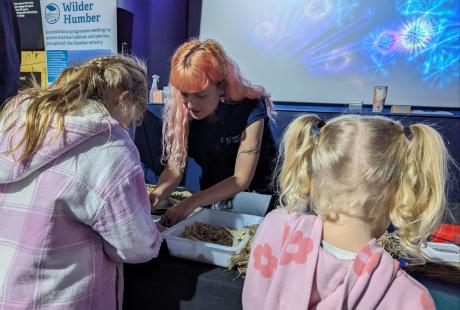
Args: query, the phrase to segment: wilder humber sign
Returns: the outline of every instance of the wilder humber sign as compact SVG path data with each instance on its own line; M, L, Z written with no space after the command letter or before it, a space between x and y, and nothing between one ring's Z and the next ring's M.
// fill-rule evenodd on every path
M68 66L74 63L78 63L94 57L117 53L116 5L116 0L69 1L55 0L41 0L41 4L42 20L45 44L47 55L48 83L50 83Z
M99 22L100 18L101 18L101 14L91 14L93 10L94 3L86 3L83 1L79 2L63 3L64 14L63 17L65 24L84 23L92 23Z

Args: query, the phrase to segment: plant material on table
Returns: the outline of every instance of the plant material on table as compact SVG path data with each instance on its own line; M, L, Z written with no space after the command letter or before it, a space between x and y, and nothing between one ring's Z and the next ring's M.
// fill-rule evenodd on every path
M200 241L214 243L230 247L235 245L233 244L241 240L237 231L233 231L227 228L199 222L195 222L191 225L186 226L183 235L185 237L192 240L198 240Z
M255 224L256 225L251 225L247 226L248 241L243 249L238 253L231 256L229 260L229 265L228 270L232 269L236 267L238 272L240 276L244 278L246 273L251 249L255 234L259 225Z

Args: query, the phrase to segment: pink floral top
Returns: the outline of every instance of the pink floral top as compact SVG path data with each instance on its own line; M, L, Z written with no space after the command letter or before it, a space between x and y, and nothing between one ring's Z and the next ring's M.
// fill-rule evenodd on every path
M427 290L398 266L400 264L381 248L376 245L376 239L372 240L361 249L353 260L341 260L321 248L322 230L322 221L319 217L306 215L295 212L289 213L284 210L279 209L271 212L258 229L251 252L243 293L243 309L271 310L280 309L298 310L313 309L435 309L433 302Z

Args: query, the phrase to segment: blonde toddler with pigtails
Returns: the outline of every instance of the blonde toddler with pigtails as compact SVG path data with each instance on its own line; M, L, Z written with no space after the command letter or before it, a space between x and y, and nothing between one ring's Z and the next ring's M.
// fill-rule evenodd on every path
M434 128L423 124L405 126L388 118L372 116L346 115L334 118L325 123L315 115L305 115L299 117L290 124L283 138L283 150L279 175L280 199L281 207L271 212L258 229L252 248L243 293L244 309L407 309L434 309L434 304L427 290L400 268L398 261L394 260L389 253L376 245L376 241L392 223L398 231L405 253L406 259L424 262L420 249L439 223L445 207L445 192L447 151L441 136Z

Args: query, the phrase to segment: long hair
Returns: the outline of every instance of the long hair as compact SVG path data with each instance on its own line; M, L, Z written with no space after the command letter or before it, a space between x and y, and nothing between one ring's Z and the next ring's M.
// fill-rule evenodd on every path
M17 132L22 129L24 133L21 139L6 153L13 153L21 149L18 161L25 160L38 151L42 145L48 131L52 125L56 127L55 139L64 131L65 116L80 110L90 104L98 103L99 107L109 112L115 109L112 102L104 102L104 96L114 90L125 91L129 92L125 103L116 106L117 114L126 116L134 125L140 123L146 108L147 100L146 67L141 61L134 57L121 55L115 55L96 58L80 65L66 68L48 88L43 88L34 81L32 87L19 93L16 97L11 98L5 105L0 114L0 120L6 121L5 130L10 129L13 125L18 125ZM19 111L25 109L25 120L23 124L18 124Z
M402 125L388 118L352 115L340 116L329 121L320 129L315 129L321 121L316 115L304 115L293 121L289 126L283 138L283 155L279 179L281 194L280 204L291 211L309 207L316 213L326 218L333 212L363 217L374 223L390 220L397 229L408 257L423 260L419 250L440 222L446 203L445 185L446 181L448 153L441 136L434 128L423 124L414 124L409 127L411 136L407 136Z
M273 116L273 105L265 89L260 86L253 85L242 77L236 63L228 57L220 44L213 40L201 41L193 39L179 46L171 60L170 83L172 87L170 103L165 107L163 119L165 120L163 126L163 148L162 161L171 163L173 167L183 171L186 163L189 122L189 112L185 106L180 92L198 92L207 87L209 83L224 86L226 101L237 101L247 98L253 99L262 98L265 104L269 116Z

